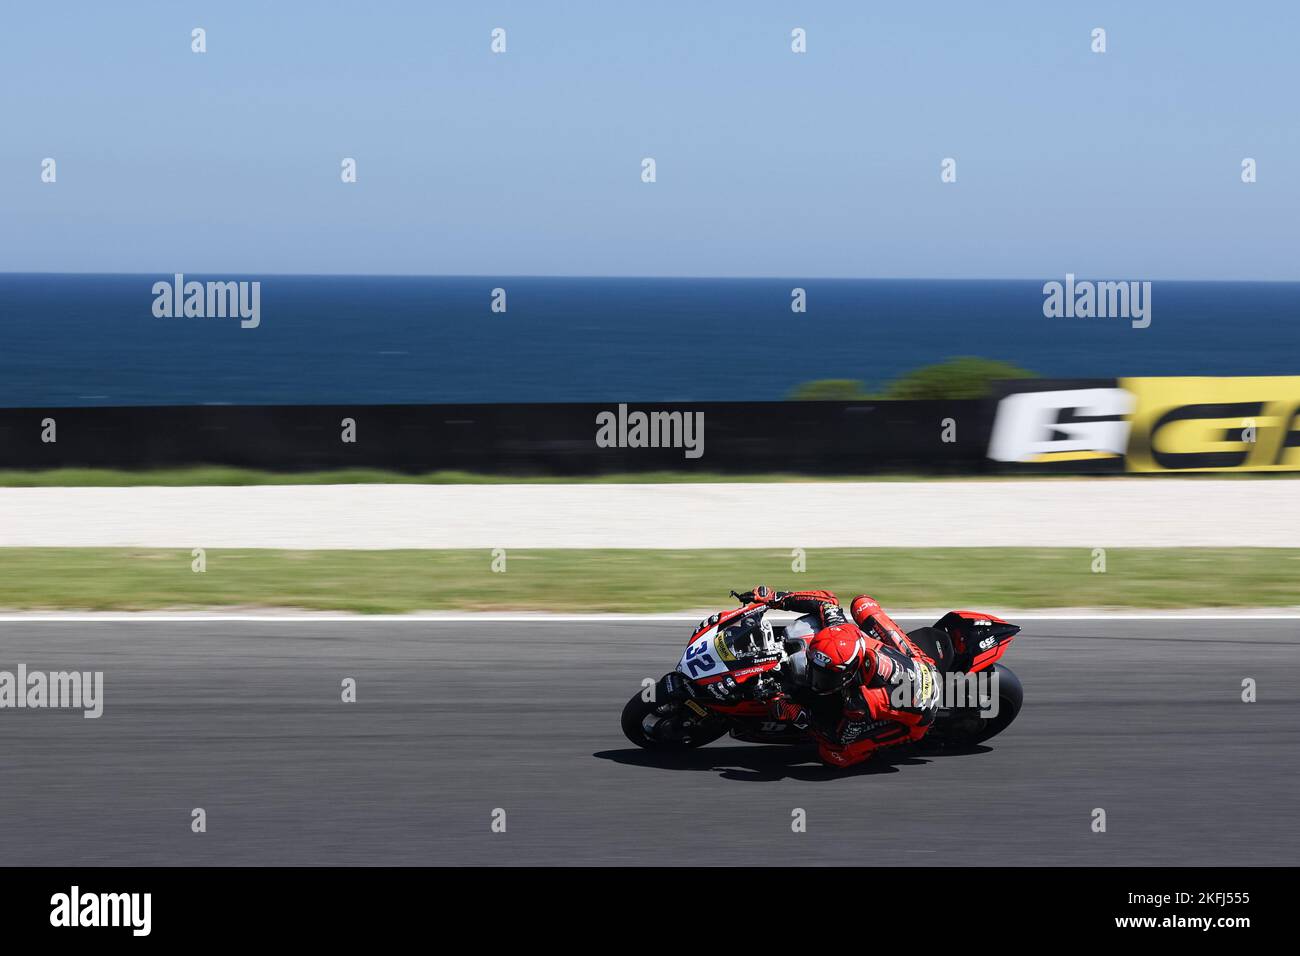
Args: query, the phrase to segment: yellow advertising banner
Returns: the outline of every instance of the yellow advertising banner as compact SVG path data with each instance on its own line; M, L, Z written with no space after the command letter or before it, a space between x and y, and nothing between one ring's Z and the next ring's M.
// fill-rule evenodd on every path
M1130 472L1211 471L1279 471L1300 470L1300 376L1279 377L1160 377L1119 379L1119 386L1134 396L1126 464Z

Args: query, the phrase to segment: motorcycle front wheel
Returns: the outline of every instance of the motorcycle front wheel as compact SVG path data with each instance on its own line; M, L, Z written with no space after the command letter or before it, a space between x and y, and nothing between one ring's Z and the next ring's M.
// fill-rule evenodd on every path
M639 692L631 698L623 709L621 720L622 731L629 741L644 749L663 752L682 751L705 745L722 737L727 731L726 722L715 716L700 718L681 703L674 701L645 701Z

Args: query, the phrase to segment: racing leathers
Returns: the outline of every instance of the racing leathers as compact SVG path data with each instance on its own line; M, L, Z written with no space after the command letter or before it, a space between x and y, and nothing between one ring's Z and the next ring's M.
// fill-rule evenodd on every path
M818 667L834 681L834 690L818 693L812 682L791 682L771 706L772 718L806 729L817 741L821 760L830 765L843 768L864 761L878 749L919 740L932 725L938 704L938 674L931 661L873 599L863 595L852 601L852 620L831 591L774 592L762 586L752 592L754 599L775 609L815 615L821 627L807 643L808 672L815 675Z

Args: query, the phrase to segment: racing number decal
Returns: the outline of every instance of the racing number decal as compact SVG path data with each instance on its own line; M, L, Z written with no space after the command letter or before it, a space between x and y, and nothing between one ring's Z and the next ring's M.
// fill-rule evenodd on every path
M715 627L697 636L686 648L679 661L677 670L692 680L728 673L728 665L713 649L712 642L716 632Z
M685 653L684 660L690 672L690 677L696 677L713 671L718 665L714 658L708 653L709 643L708 639L701 639L689 647Z

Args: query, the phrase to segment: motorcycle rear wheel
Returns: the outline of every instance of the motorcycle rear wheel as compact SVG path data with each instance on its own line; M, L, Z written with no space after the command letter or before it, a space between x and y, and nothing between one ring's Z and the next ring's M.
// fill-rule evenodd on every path
M721 718L697 718L680 703L643 700L641 693L636 693L625 706L621 718L622 731L629 741L646 750L661 752L685 751L711 743L726 734L727 726Z
M970 747L983 743L1005 730L1015 720L1023 704L1023 688L1019 679L1008 667L996 662L992 668L997 671L999 704L997 716L986 719L973 712L968 716L959 717L948 727L936 727L930 736L934 738L929 744L936 747Z

